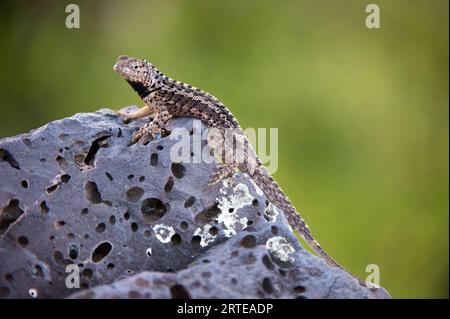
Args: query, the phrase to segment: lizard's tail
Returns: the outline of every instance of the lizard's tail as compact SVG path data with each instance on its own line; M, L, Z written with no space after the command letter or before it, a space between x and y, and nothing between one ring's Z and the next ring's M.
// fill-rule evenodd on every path
M313 250L317 254L324 259L324 261L329 265L341 269L352 277L358 280L361 285L367 287L367 283L356 276L342 266L326 253L320 245L314 238L305 221L296 210L288 198L284 193L278 184L262 165L253 173L252 178L257 186L261 188L261 189L268 199L271 202L284 211L289 224L297 231Z

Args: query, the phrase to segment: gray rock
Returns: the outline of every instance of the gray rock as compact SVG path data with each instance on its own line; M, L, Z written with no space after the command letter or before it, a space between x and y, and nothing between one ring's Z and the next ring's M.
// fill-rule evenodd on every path
M83 113L50 123L30 133L0 140L0 298L174 298L179 297L202 298L388 298L388 293L382 288L375 291L362 287L353 279L341 271L329 267L320 259L310 254L300 245L279 209L270 204L246 174L239 173L233 178L209 187L208 181L217 164L172 163L170 155L171 146L178 141L170 132L144 145L128 145L132 133L143 121L124 124L111 110L103 109L94 113ZM177 127L192 128L192 119L177 118L171 121L170 131ZM80 288L67 288L66 281L69 285L78 268L80 273Z

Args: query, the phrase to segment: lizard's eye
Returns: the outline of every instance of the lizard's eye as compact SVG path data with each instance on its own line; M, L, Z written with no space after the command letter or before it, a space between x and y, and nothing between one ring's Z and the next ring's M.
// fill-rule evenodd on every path
M134 68L135 70L138 69L138 65L135 65Z

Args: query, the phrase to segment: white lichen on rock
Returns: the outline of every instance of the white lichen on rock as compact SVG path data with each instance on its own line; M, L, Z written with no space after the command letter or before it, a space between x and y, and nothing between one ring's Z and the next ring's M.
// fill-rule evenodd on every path
M238 229L240 230L246 228L248 220L247 217L240 217L237 210L247 205L251 205L254 198L250 193L247 185L240 183L236 185L232 185L232 179L225 179L220 192L223 196L217 198L218 206L221 212L216 220L224 225L224 233L226 237L230 237L236 234ZM227 194L231 191L231 194Z
M209 224L207 224L202 227L197 228L194 233L194 236L199 236L201 240L200 241L200 246L205 247L209 244L215 241L216 235L212 235L210 232L210 230L213 226Z
M294 258L290 256L291 254L295 252L295 250L287 241L284 237L279 236L276 236L269 238L266 243L266 248L270 253L273 257L278 258L280 261L285 262L293 262Z
M163 243L167 243L170 242L171 238L175 233L174 227L163 224L158 224L153 227L153 230L155 233L156 238Z
M271 203L269 203L264 212L265 219L270 222L275 222L279 213L279 212L276 206Z

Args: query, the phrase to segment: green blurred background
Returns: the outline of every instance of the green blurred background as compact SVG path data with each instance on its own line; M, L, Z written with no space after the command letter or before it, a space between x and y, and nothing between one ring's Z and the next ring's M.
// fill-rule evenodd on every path
M366 29L365 24L365 6L372 1L232 1L2 1L0 5L0 137L10 136L33 129L53 120L106 107L117 109L127 105L141 103L128 84L111 70L118 55L125 54L148 59L169 76L208 90L231 108L243 127L279 127L279 168L275 176L309 224L315 235L330 254L355 273L364 277L366 264L377 263L381 270L381 283L396 298L448 298L449 182L448 160L449 154L448 1L407 0L375 1L381 8L381 29ZM81 12L81 29L67 29L65 7L72 2L79 4Z

